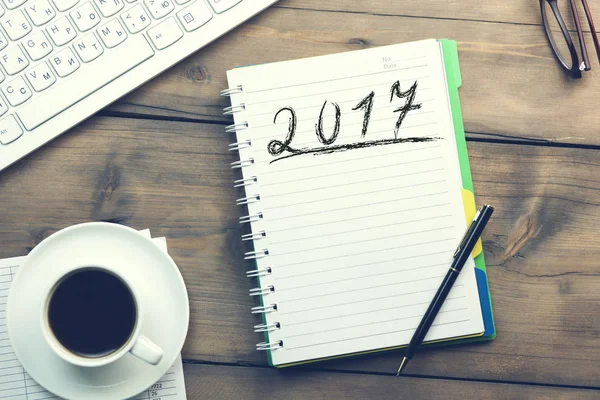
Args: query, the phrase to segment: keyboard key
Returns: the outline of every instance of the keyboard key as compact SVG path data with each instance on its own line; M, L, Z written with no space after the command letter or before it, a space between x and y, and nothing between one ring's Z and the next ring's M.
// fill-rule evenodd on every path
M53 23L46 28L49 35L56 46L61 46L69 42L74 39L78 35L66 16L64 16Z
M222 13L226 11L241 2L241 0L208 0L208 1L211 5L217 14L218 13Z
M179 27L177 23L173 17L171 17L166 20L155 27L148 30L148 35L158 50L161 50L169 46L174 43L182 37L183 33Z
M91 33L76 41L73 46L83 62L89 62L94 60L101 55L104 51L102 46L94 34L95 33Z
M72 19L77 27L80 31L84 32L94 27L99 23L101 19L97 12L90 2L86 2L81 6L70 13Z
M21 104L27 100L32 96L32 92L27 86L24 79L20 76L2 86L2 90L6 96L9 102L13 106L17 106Z
M3 2L7 9L11 10L16 8L20 6L26 2L28 0L3 0Z
M88 64L84 73L74 75L70 79L35 98L16 112L27 130L31 130L58 114L77 102L88 96L130 70L152 57L155 53L144 37L140 35L131 37L118 47L102 56L98 61ZM61 95L56 95L59 90Z
M123 0L95 0L95 2L104 17L109 17L115 14L121 10L124 6Z
M25 11L32 21L35 26L40 26L48 22L57 15L55 11L50 4L48 0L37 0L30 4L25 7Z
M0 54L0 63L4 68L9 75L13 75L23 70L29 65L29 61L23 52L20 47L13 45L4 52Z
M25 17L22 11L18 11L13 14L9 16L2 20L2 25L11 40L17 40L23 37L32 31L32 27Z
M175 0L175 1L178 5L182 5L187 3L191 0Z
M13 115L10 115L0 121L0 143L3 145L7 145L13 142L23 135L23 131Z
M51 56L49 60L51 65L59 76L60 77L65 77L76 71L80 67L80 63L74 55L70 48L66 48L58 53Z
M127 34L117 18L113 20L99 28L98 29L98 34L104 43L107 48L112 48L120 44L127 38Z
M200 27L205 24L212 19L212 14L204 2L196 1L196 2L188 6L182 10L177 13L177 18L178 16L180 22L183 26L186 31L190 32Z
M0 98L0 116L4 115L8 110L8 105L5 100L1 97Z
M0 50L4 49L8 44L8 40L2 31L0 29Z
M172 0L144 0L144 3L147 7L151 14L154 19L159 19L164 17L171 12L175 8L174 4Z
M56 82L56 78L50 69L50 68L44 61L33 68L27 71L25 74L29 82L33 88L36 92L40 92L46 89L52 85Z
M73 7L77 4L79 0L53 0L54 4L58 10L62 12L67 10Z
M130 33L134 34L140 31L149 26L151 22L149 17L141 4L138 4L132 8L121 15L121 18L125 24Z
M48 55L53 49L53 48L43 31L37 31L30 37L25 41L21 44L31 59L35 61L39 60L44 57Z

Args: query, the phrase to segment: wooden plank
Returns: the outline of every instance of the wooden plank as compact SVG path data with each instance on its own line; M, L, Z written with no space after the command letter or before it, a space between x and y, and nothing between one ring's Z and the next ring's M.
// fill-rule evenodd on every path
M595 107L596 93L600 92L600 80L594 78L599 68L594 68L582 81L574 81L566 78L553 56L540 26L499 24L495 23L402 17L341 12L331 12L273 8L207 48L186 60L112 107L113 112L138 113L205 120L232 121L221 116L223 107L229 105L228 100L219 96L219 91L227 87L225 71L240 65L254 64L307 57L416 40L431 37L448 37L458 40L463 79L463 85L460 92L466 131L512 138L527 138L569 143L600 144L600 122Z
M0 174L0 258L23 255L50 233L72 224L92 220L114 220L139 229L151 228L154 235L168 236L169 249L183 273L190 296L192 318L184 358L214 362L266 364L265 355L254 350L254 345L263 338L251 330L257 319L248 312L257 300L248 296L248 290L256 284L243 273L251 266L244 262L238 217L243 213L233 204L241 194L230 187L235 176L228 166L237 156L227 151L228 137L219 125L124 119L94 118ZM498 209L484 236L487 261L499 338L489 343L439 349L419 354L408 368L410 374L506 381L531 382L600 387L600 348L597 343L600 335L600 272L597 261L600 257L600 238L598 234L600 194L600 152L588 150L472 142L468 143L478 203L488 202ZM309 368L331 368L388 373L395 371L402 352L386 354L313 365Z
M278 371L259 368L195 365L184 365L188 400L216 398L259 400L270 399L331 399L335 398L350 399L453 399L462 400L466 398L499 400L504 399L598 399L598 391L590 390L528 385L445 380L441 379L422 379L410 377L395 378L387 376L349 374L332 372L298 371Z
M348 0L334 0L325 2L317 0L288 0L277 3L275 7L302 9L334 11L380 15L389 15L447 19L484 21L516 24L541 25L541 13L539 1L532 1L508 0L500 2L482 2L475 0L435 0L424 2L406 2L400 3L383 0L375 0L367 2L360 2ZM562 15L570 30L575 30L573 17L568 0L558 3ZM588 5L596 19L600 18L600 0L588 0ZM589 30L581 2L576 2L584 31Z

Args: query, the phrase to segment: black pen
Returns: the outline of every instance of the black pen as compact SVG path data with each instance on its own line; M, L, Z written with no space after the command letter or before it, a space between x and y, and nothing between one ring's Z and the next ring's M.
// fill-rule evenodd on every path
M429 306L415 332L405 352L405 355L398 369L397 376L401 373L406 366L409 360L412 359L414 351L422 342L429 330L459 274L467 261L474 247L482 233L495 208L485 204L476 214L471 224L467 230L461 242L453 256L453 261L442 283Z

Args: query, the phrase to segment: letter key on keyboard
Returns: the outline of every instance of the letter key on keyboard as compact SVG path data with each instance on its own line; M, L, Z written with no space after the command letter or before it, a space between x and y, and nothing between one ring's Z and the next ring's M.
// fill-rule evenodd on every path
M66 16L65 16L55 21L46 28L46 30L56 46L61 46L69 42L74 39L77 35L76 31L71 24Z
M31 19L34 25L40 26L48 22L57 15L55 11L50 4L48 0L37 0L32 3L28 4L25 8L28 15Z
M128 37L125 31L117 18L115 18L105 25L98 28L98 34L101 38L107 48L112 48L118 45L124 41Z
M21 71L29 65L29 61L18 46L13 46L9 48L9 49L2 53L0 53L0 64L4 67L6 71L9 75L13 75Z
M52 85L56 82L56 78L48 66L46 62L43 62L26 72L26 76L29 82L33 88L36 92L40 92L46 89Z
M17 106L21 104L30 98L32 94L25 82L23 78L20 76L16 78L3 85L2 90L9 102L13 106Z
M104 17L109 17L115 14L119 11L124 7L124 2L121 0L95 0L97 5L101 12Z
M86 2L81 6L70 13L71 17L79 30L84 32L96 26L100 21L100 17L90 2Z
M102 46L97 39L94 33L90 33L75 42L74 47L79 55L83 62L87 63L92 61L99 57L102 54L104 50Z
M50 60L51 65L60 77L65 77L76 71L79 68L80 64L76 57L74 55L70 48L68 47L51 57Z
M2 25L11 40L17 40L23 37L32 31L32 27L25 17L22 11L16 11L15 13L7 17L2 20Z
M22 42L23 47L26 51L30 58L35 61L39 60L44 57L48 55L53 49L53 47L48 40L45 35L43 31L38 31L28 38Z

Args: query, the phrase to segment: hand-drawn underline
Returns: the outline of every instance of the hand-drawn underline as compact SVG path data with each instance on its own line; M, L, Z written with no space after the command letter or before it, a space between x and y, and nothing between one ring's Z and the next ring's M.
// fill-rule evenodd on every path
M310 149L310 148L295 149L285 145L285 150L292 153L282 157L272 160L269 164L285 159L297 156L309 154L318 155L325 154L369 147L389 145L403 143L415 143L430 142L442 139L441 137L411 137L407 138L386 139L354 143L332 146L319 147Z

